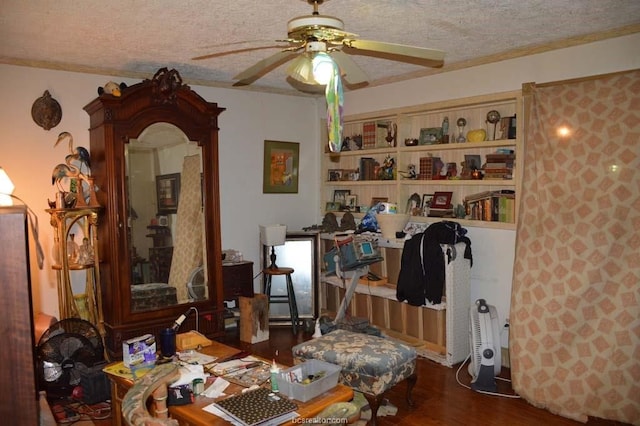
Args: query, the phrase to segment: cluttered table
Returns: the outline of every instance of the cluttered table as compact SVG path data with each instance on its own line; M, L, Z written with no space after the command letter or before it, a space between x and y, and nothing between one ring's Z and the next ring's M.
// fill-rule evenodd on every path
M211 412L217 412L212 406L214 402L220 401L227 396L238 395L252 383L258 383L262 386L270 387L268 382L262 384L265 367L267 372L271 362L245 353L238 349L213 341L212 344L199 350L196 355L200 354L215 358L215 362L206 366L212 377L203 385L209 392L204 392L194 397L193 402L185 405L173 405L169 406L170 417L177 420L179 424L198 425L226 425L230 423L218 415ZM119 426L125 423L122 417L122 401L127 392L134 385L134 379L129 369L125 368L121 362L111 364L104 369L111 384L113 424ZM295 412L302 418L312 418L334 403L350 401L353 397L353 389L339 384L331 389L305 402L293 400L297 406ZM224 391L224 395L216 398L206 396L214 388L213 384L217 374L231 382ZM250 368L228 372L220 370L220 366L224 366L234 362L246 362ZM292 421L284 424L294 424Z

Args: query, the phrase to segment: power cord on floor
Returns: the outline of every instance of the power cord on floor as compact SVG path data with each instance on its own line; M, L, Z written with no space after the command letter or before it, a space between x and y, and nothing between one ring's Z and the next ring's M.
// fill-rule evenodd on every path
M471 352L460 365L456 372L456 380L459 385L472 391L472 388L466 384L462 383L459 377L459 373L467 362L471 360ZM496 396L515 399L519 399L521 397L516 394L506 394L495 392L486 391L480 390L475 390L476 392L488 395ZM495 379L510 383L511 383L511 380L497 376L495 376Z

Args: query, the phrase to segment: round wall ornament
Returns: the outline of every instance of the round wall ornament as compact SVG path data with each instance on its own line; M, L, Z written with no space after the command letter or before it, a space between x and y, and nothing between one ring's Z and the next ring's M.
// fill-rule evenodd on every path
M62 112L60 104L56 100L52 98L49 92L45 90L44 94L39 98L34 101L31 112L32 117L35 123L46 130L49 130L59 124L62 116Z

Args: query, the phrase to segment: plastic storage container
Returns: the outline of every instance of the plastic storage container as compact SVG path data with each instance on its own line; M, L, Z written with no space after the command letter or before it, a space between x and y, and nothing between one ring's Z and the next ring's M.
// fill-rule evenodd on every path
M277 377L277 382L280 393L288 397L302 402L306 402L315 397L333 388L337 385L339 375L341 367L333 364L318 360L312 359L299 364L280 372ZM306 384L300 383L289 379L295 377L300 381L312 375L316 375L324 372L321 378Z

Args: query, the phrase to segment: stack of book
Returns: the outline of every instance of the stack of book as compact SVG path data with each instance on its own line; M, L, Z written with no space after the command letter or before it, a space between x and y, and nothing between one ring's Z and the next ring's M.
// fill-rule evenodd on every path
M486 162L484 166L484 179L513 179L513 171L515 159L515 153L509 151L499 152L501 151L495 153L486 155Z
M373 158L367 157L361 157L359 167L359 180L376 180L376 171L380 164Z
M474 220L492 221L510 223L515 223L515 191L511 190L501 190L499 191L486 191L465 197L464 202L468 218Z

